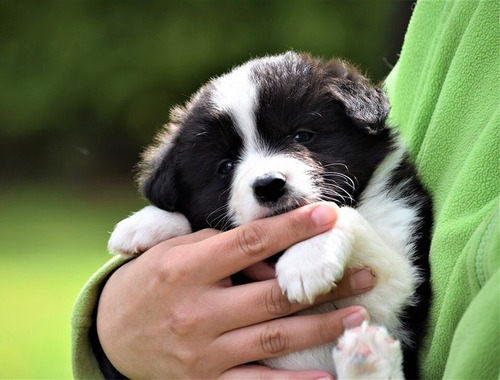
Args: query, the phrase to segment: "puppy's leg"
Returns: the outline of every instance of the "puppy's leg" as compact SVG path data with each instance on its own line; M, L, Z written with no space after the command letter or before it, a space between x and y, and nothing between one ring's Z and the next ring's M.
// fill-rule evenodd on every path
M280 287L290 301L302 303L307 302L311 304L318 295L327 293L336 286L336 282L342 278L346 261L352 247L352 238L341 230L335 228L329 231L294 245L281 256L276 265L276 274Z
M111 253L124 255L125 256L140 253L165 240L190 233L191 229L189 222L182 214L175 212L173 213L162 210L154 206L147 206L117 224L108 242L108 248Z
M338 210L338 221L333 229L297 244L288 249L279 260L276 266L276 273L279 285L290 301L305 302L312 303L318 295L327 293L336 286L336 282L342 278L347 263L350 258L356 238L356 228L359 224L358 219L363 219L355 209L345 207Z
M362 326L352 329L346 331L340 339L336 347L333 351L333 357L337 374L337 378L344 379L403 379L404 375L402 369L402 353L399 342L392 338L384 327L371 326L365 321Z
M392 303L383 302L389 307L391 312L397 312L411 297L416 282L415 273L408 259L384 242L362 215L355 209L348 207L341 207L338 212L338 220L335 226L331 230L299 243L288 249L279 260L276 266L276 275L282 291L286 294L290 301L305 302L312 303L318 295L327 293L336 286L336 282L341 279L346 268L354 268L367 267L371 268L377 278L377 285L369 294L379 296L388 291L392 288L392 292L383 296L387 297L393 292L398 293L390 298L396 298L398 302Z

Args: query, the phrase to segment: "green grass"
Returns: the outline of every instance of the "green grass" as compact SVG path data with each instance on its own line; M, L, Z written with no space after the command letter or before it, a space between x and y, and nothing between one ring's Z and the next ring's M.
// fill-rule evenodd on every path
M84 187L75 185L37 184L28 184L3 186L0 191L0 296L1 303L0 322L0 378L71 378L70 323L72 308L78 293L86 281L97 268L110 258L106 250L107 239L114 225L131 211L140 208L143 204L132 185L110 187L98 184Z

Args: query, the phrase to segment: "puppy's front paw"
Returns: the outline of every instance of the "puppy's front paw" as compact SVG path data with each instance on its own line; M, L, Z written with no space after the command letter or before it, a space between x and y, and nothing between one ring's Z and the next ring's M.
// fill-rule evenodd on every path
M327 293L336 286L336 282L343 276L344 264L342 258L344 255L343 248L336 244L332 244L337 237L334 232L330 231L294 245L285 252L276 264L276 275L280 286L283 292L290 301L302 303L307 302L312 303L318 295Z
M153 246L165 240L190 233L191 229L189 222L184 215L175 212L173 213L165 211L153 206L147 206L117 224L108 242L108 248L111 253L127 256L133 254L141 253L147 250Z
M404 379L402 367L402 354L399 342L392 338L384 327L368 325L365 321L361 326L346 331L339 341L333 352L333 356L338 378L347 379Z

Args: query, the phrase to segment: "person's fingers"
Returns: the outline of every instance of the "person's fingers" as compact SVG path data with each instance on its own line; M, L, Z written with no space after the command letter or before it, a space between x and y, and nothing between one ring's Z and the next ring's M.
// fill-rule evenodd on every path
M211 308L213 315L211 319L220 321L220 333L238 328L255 324L295 313L311 307L313 305L290 302L280 289L277 280L273 279L223 289L214 293L214 297L218 297L224 292L225 303L223 308ZM375 285L375 278L369 269L347 270L344 278L338 283L336 288L329 293L317 297L314 303L316 305L353 295L360 294L369 290ZM230 314L226 310L231 310Z
M275 267L269 263L265 261L260 261L244 269L242 272L245 276L254 281L260 281L272 279L276 277Z
M354 269L347 269L342 279L330 293L327 297L331 297L332 300L343 298L364 293L373 288L376 283L376 275L368 268L358 268Z
M260 379L267 379L271 380L274 379L290 380L297 379L313 379L322 380L333 379L332 375L327 372L321 371L296 371L278 370L258 365L242 365L240 366L234 367L222 374L219 379L236 379L243 380L247 379L251 380Z
M227 332L216 339L210 344L210 349L221 353L220 359L224 367L231 368L241 364L284 355L293 352L334 341L342 334L345 329L361 325L364 320L368 320L369 316L365 309L359 306L354 306L327 313L280 318L267 322ZM223 352L231 352L232 356L222 355Z
M194 243L189 249L193 252L204 252L195 260L190 260L192 273L203 274L208 263L217 262L216 270L205 273L206 279L210 282L218 281L287 248L296 243L326 231L333 227L336 221L338 207L332 203L316 203L276 216L252 222L198 243Z

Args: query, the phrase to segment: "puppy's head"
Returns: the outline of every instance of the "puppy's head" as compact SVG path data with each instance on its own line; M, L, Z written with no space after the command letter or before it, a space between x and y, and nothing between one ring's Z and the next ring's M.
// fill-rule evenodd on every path
M353 204L377 166L390 148L390 133L384 125L389 109L385 95L354 69L340 60L325 62L294 53L252 60L211 81L200 89L185 106L173 108L170 122L158 136L156 144L146 151L142 160L138 179L141 191L156 206L169 211L179 211L187 217L195 230L207 227L226 229L257 219L277 214L314 201L323 200L333 201L339 204Z

